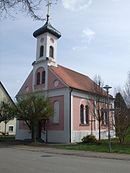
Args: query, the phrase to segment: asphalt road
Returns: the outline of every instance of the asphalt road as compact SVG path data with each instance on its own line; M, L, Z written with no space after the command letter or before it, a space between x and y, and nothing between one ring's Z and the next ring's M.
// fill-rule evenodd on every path
M3 147L1 148L0 149L0 173L130 173L130 161L124 160L107 159L91 158L85 157L71 156L55 154L48 154L41 151L32 151L24 150L19 148L7 147L8 148Z

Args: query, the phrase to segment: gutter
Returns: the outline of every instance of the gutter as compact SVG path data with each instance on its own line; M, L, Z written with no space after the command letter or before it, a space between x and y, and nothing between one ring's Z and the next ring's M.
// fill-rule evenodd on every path
M73 90L74 89L70 88L69 97L69 141L71 144L71 95Z

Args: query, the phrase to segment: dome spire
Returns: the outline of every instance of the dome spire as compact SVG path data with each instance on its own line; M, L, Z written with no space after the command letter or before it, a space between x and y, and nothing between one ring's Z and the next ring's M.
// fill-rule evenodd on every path
M38 36L47 32L53 35L58 38L62 37L61 36L61 33L52 26L49 21L50 17L50 10L52 3L53 5L52 0L46 0L47 4L46 5L47 9L47 13L46 18L47 16L45 24L40 28L33 33L34 38L35 37L39 37Z

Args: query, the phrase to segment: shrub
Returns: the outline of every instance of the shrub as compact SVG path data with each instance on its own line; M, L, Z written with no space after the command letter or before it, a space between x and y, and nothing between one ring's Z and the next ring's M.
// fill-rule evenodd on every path
M88 136L84 136L81 140L82 140L82 143L93 144L97 143L97 140L95 136L93 135L86 135Z

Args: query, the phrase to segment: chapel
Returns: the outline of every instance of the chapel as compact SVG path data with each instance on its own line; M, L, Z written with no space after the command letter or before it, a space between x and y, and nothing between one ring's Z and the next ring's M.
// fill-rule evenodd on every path
M99 129L99 123L97 115L100 110L106 106L107 93L102 89L92 80L86 75L75 71L58 64L57 56L58 46L57 48L58 42L62 34L50 24L49 15L48 13L45 24L34 32L33 35L36 40L36 58L32 65L33 66L32 70L17 94L17 98L18 97L25 95L29 93L39 93L42 95L46 96L51 100L54 110L54 114L48 123L48 142L63 143L71 143L80 142L83 137L90 134L95 135L98 139ZM30 131L23 120L17 120L16 131L16 139L30 139L31 137ZM107 114L103 111L101 114L101 124L100 122L101 138L103 139L108 138L108 131ZM113 114L110 112L110 128L111 136L114 136L113 118ZM113 97L109 95L109 107L113 109ZM41 135L43 140L46 140L46 134L44 128Z

